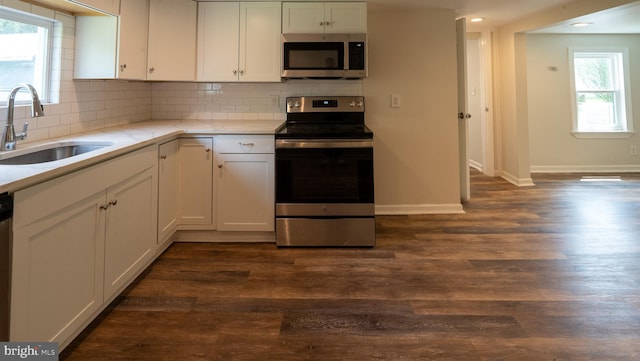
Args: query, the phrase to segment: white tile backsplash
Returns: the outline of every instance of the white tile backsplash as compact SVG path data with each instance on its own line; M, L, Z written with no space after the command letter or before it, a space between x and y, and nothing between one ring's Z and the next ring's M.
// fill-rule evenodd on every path
M107 127L152 119L196 119L200 120L243 119L285 119L285 99L289 96L314 95L362 95L362 80L289 80L278 83L210 83L188 82L156 82L105 80L73 80L73 69L75 19L71 16L57 12L54 18L60 22L56 27L54 33L57 40L52 53L56 59L52 65L54 70L51 83L51 103L45 104L45 117L30 119L28 105L19 105L15 107L14 120L16 130L21 130L25 121L30 123L28 138L23 143L38 141L101 129ZM0 106L0 128L6 121L6 106ZM2 0L4 5L13 1Z

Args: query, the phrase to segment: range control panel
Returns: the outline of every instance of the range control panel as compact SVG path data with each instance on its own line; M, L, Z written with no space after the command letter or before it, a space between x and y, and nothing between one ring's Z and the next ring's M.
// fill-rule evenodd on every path
M287 97L287 113L300 113L323 112L364 112L364 97L360 96L346 96L324 97L315 96L311 97Z

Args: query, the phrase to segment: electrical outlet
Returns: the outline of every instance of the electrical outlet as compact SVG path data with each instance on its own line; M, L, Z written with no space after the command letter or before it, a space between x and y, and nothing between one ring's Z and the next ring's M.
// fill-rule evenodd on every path
M394 108L399 108L401 105L401 98L399 94L392 94L391 97L391 107Z
M271 106L278 107L279 107L279 97L274 95L272 96L271 97Z
M631 146L630 147L630 155L632 156L636 156L638 155L637 146L633 145Z

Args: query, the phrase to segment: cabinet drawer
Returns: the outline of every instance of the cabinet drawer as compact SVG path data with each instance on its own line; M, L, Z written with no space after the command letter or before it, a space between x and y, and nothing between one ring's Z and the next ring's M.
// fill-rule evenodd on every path
M274 153L275 144L274 135L225 135L216 137L214 142L216 153L236 153L240 154L255 153L269 154Z

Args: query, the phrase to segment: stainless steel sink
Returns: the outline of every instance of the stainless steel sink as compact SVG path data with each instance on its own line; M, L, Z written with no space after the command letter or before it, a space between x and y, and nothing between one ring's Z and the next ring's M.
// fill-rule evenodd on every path
M23 165L43 163L64 159L104 148L114 144L110 142L67 142L63 143L55 143L38 147L30 148L13 152L6 154L0 154L0 165Z

